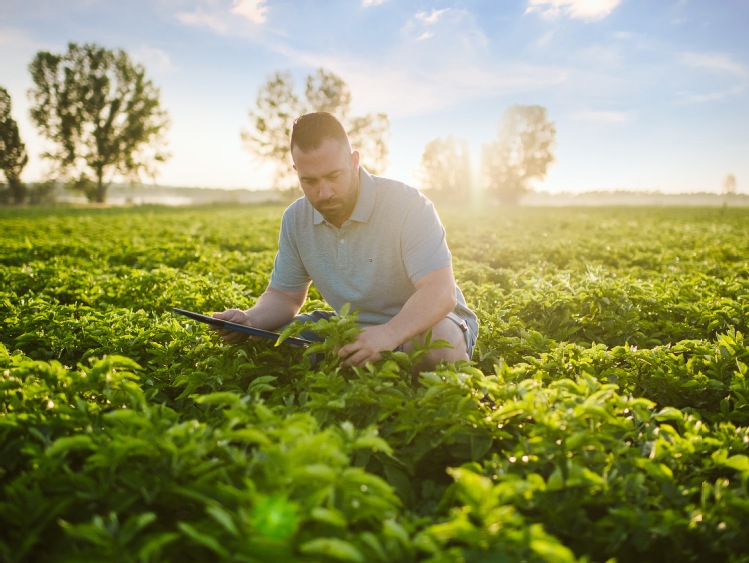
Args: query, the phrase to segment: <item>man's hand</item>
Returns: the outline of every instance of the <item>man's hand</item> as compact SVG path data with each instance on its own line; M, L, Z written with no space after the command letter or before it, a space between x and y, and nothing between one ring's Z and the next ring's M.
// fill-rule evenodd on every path
M214 313L212 317L219 319L238 324L252 326L252 324L244 311L237 309L229 309L221 313ZM247 334L228 329L217 328L216 330L221 338L227 342L233 344L237 344L242 342L248 338Z
M345 366L357 366L361 367L370 362L375 362L381 358L381 352L387 350L392 350L400 344L397 340L393 330L386 324L365 328L357 337L355 341L340 348L338 352L339 357L343 360L342 364Z

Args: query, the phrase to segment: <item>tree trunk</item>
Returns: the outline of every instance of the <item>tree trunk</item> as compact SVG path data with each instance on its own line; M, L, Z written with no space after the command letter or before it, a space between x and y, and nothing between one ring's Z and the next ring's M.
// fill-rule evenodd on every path
M97 172L97 182L96 203L104 203L106 198L106 187L103 182L103 173L100 169Z
M6 171L6 175L8 182L8 184L12 194L13 200L16 205L20 205L24 203L26 192L25 187L18 177L14 176L8 176Z

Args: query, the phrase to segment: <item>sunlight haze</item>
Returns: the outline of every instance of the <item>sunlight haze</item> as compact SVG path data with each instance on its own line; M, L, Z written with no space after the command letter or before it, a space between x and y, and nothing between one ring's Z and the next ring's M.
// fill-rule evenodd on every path
M496 138L501 113L512 104L544 105L557 130L555 161L537 189L554 193L602 190L630 190L676 192L717 192L728 173L736 176L739 193L749 192L749 42L745 37L749 16L747 0L551 0L454 1L359 0L301 1L247 0L65 0L0 0L0 83L12 96L13 112L31 159L21 178L27 182L42 180L44 143L30 122L27 92L33 85L27 66L40 49L63 54L69 43L97 43L109 49L122 48L146 68L146 75L161 92L161 100L170 117L169 161L160 167L156 182L162 185L257 189L270 187L268 170L242 147L241 130L249 128L248 111L254 108L259 87L276 71L292 71L300 95L305 77L321 67L339 75L351 89L354 114L385 111L391 122L389 176L417 185L417 173L425 145L435 138L450 135L468 140L475 159L483 144Z

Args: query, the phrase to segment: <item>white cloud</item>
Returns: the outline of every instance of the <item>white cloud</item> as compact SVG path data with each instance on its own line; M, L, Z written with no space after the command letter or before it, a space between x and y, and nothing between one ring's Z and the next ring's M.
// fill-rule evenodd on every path
M426 25L433 25L437 23L443 15L448 12L448 9L435 10L436 9L429 13L422 11L415 14L415 19Z
M383 4L388 0L362 0L362 5L366 8L372 6L378 6Z
M728 54L722 53L682 53L682 59L685 64L694 68L705 69L709 71L720 73L730 74L738 76L747 76L749 73L746 66L734 61Z
M217 14L209 13L198 7L194 12L181 12L176 14L177 20L186 25L194 27L206 27L220 34L225 34L228 30L228 26L225 20Z
M539 13L542 17L552 19L563 15L574 19L593 20L603 19L612 13L615 8L620 4L621 0L528 0L528 6L525 13Z
M177 20L186 25L194 27L206 27L221 35L244 35L241 24L235 16L240 16L244 20L255 26L265 23L267 7L265 5L266 0L235 0L232 8L228 11L224 4L215 0L202 0L190 11L184 11L176 14Z
M417 12L403 27L401 31L402 38L406 45L401 45L401 51L398 55L399 59L412 60L421 56L421 63L431 66L440 66L449 65L450 60L474 61L478 56L485 52L488 42L487 38L480 26L476 22L472 13L466 10L454 9L443 9L430 12ZM426 48L414 49L413 40L420 41L435 38Z
M234 6L231 12L242 16L254 23L259 24L263 24L266 20L265 14L267 10L265 4L265 0L234 0Z
M710 92L708 93L697 93L684 91L677 94L680 99L689 103L701 103L722 102L732 98L740 96L745 92L745 88L741 86L737 86L728 89Z
M447 9L413 15L401 30L400 40L376 52L364 54L300 50L283 41L276 41L273 49L296 63L297 68L325 68L344 78L352 93L353 113L384 111L393 119L422 115L499 96L515 97L560 85L569 79L567 71L556 66L514 63L511 54L505 56L494 49L472 14L467 10Z
M686 52L681 55L682 62L691 68L722 76L724 81L728 80L734 84L725 84L722 88L717 85L717 77L712 83L702 80L702 87L714 86L712 91L704 92L683 91L676 94L680 99L689 103L701 103L721 102L741 96L746 92L749 76L749 67L734 60L729 54L716 52L710 53L702 53Z
M521 93L535 92L562 84L569 79L565 71L555 68L516 64L506 64L499 68L474 60L455 60L441 67L421 68L418 62L402 60L403 53L399 50L400 59L374 62L355 57L322 57L316 53L298 53L294 56L300 63L312 66L322 66L345 78L353 95L353 112L360 113L383 111L393 119L422 115L498 96L517 95Z

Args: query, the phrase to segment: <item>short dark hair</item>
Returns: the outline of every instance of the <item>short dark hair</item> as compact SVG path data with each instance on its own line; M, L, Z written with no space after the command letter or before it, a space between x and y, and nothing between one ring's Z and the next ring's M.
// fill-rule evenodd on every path
M324 140L331 138L346 143L350 142L346 132L339 120L331 114L327 112L313 112L298 117L294 122L291 135L290 148L292 151L296 146L303 152L310 152L320 147Z

